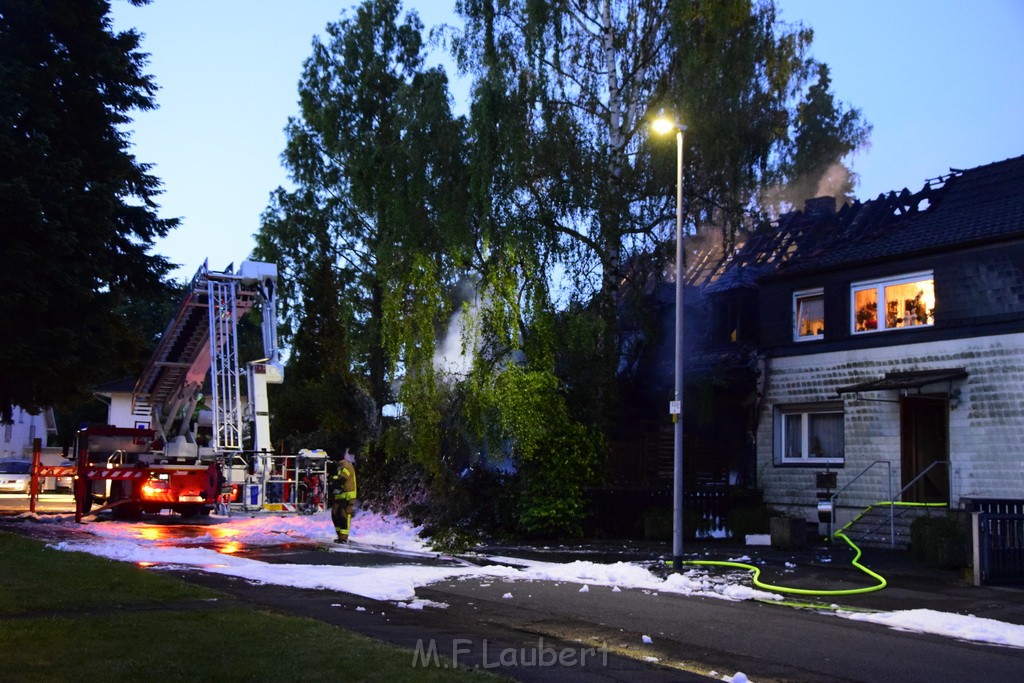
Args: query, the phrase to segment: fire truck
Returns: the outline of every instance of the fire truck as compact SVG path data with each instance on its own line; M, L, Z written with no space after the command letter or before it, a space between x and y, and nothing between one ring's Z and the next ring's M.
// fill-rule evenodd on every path
M206 515L230 492L236 498L245 480L258 480L271 453L266 385L283 381L284 374L277 342L275 306L277 273L276 264L244 260L236 272L231 265L223 271L212 271L205 262L189 284L175 316L169 323L132 392L130 410L110 425L83 428L77 436L75 491L77 521L89 513L108 509L118 518L137 518L141 513L169 510L185 516ZM262 313L263 358L245 363L244 372L238 357L238 321L258 304ZM208 433L199 439L197 423L206 420ZM253 486L254 497L262 495L262 486ZM128 419L133 426L117 424Z

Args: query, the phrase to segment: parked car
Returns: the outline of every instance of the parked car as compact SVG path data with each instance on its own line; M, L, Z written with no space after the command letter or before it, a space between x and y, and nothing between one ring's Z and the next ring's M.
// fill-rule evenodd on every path
M17 493L28 494L31 483L31 461L23 460L7 460L5 461L0 461L0 492L7 493Z
M73 489L73 476L56 477L55 488L56 491L70 493ZM65 467L75 466L75 463L66 460L60 463L60 466Z

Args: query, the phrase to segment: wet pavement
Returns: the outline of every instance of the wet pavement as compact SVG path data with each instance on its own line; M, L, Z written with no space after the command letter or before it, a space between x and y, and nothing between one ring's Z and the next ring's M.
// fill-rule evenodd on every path
M44 493L39 495L36 504L36 512L42 514L75 514L75 504L73 496L69 494L51 493ZM29 510L29 496L22 494L14 494L2 493L0 497L0 515L21 513Z
M466 562L454 557L440 554L415 553L355 543L326 545L298 543L291 543L277 546L251 548L241 551L239 555L255 560L272 564L286 564L373 567L390 566L398 564L431 567L452 567L465 566Z
M484 543L459 556L404 551L359 543L322 545L303 539L272 546L245 545L220 529L218 517L192 519L185 525L178 516L146 515L144 523L132 525L141 539L174 545L181 539L211 537L197 546L275 564L311 564L370 567L409 564L434 567L497 564L517 565L517 559L562 563L584 561L599 563L639 562L661 577L671 573L671 544L629 540L554 544ZM887 611L925 609L987 617L1024 626L1024 586L973 586L970 569L940 569L921 564L908 551L864 547L860 563L884 577L888 585L881 590L857 595L831 596L792 596L780 591L785 598L825 607L836 605L856 609ZM760 581L775 586L817 590L841 590L875 585L877 581L852 565L855 553L845 542L819 542L802 549L783 550L767 546L746 546L723 540L691 541L684 546L684 560L710 560L741 561L761 568ZM69 536L88 535L84 527L72 525L26 524L15 512L24 512L25 497L0 495L0 529L15 523L17 531L49 541L66 540ZM736 573L749 577L751 572L734 568L704 567L711 573ZM67 506L67 496L57 496L45 502L56 507ZM5 511L4 504L22 507Z
M417 597L445 607L416 610L348 594L252 584L246 581L194 572L180 573L184 579L221 589L241 600L318 619L414 650L433 643L441 654L472 668L486 668L518 680L607 680L612 681L707 680L742 671L755 681L966 681L1016 681L1024 679L1024 650L964 642L942 636L898 631L832 616L837 606L851 611L925 609L976 615L1024 625L1024 590L971 586L959 572L922 567L905 552L868 549L861 561L886 576L890 586L877 592L829 599L799 598L799 604L725 600L634 589L615 591L606 586L583 591L575 581L524 581L479 577L444 580L416 590ZM713 543L687 549L689 558L742 560L761 567L763 581L836 589L871 584L856 570L844 565L848 551L827 545L796 551ZM642 562L658 572L670 573L659 546L629 543L547 547L489 545L463 557L463 561L509 563L529 559L557 562ZM539 651L567 653L575 666L537 667ZM341 564L357 561L355 554L296 549L288 562L308 551L310 558L332 553ZM588 666L578 666L579 658L593 651Z
M892 611L924 609L990 618L1024 626L1024 586L974 586L971 568L945 569L927 566L916 559L908 550L865 547L858 562L886 579L887 586L877 591L854 595L834 596L791 595L780 592L786 600L829 609L837 606L857 610ZM738 561L759 567L761 583L790 588L832 591L874 586L878 581L852 565L856 552L844 542L820 542L801 549L779 549L768 546L747 546L723 540L692 542L684 546L684 560ZM644 563L653 573L666 576L673 571L670 563L671 545L638 541L632 542L564 544L535 546L490 544L476 549L489 555L514 557L554 562L588 561L602 563L623 561ZM753 573L739 569L705 566L705 570L714 573L733 573L748 577ZM693 568L684 565L683 572Z
M272 586L198 571L173 571L185 580L217 588L250 605L304 615L415 650L425 643L436 643L441 655L521 680L699 680L712 670L727 674L742 670L757 681L882 680L898 677L903 681L1024 680L1024 650L961 642L947 637L901 632L833 617L836 608L854 611L892 611L924 609L984 617L1024 626L1024 588L973 586L966 572L926 567L905 551L865 548L860 562L886 578L888 587L875 592L837 597L787 596L786 606L753 601L739 602L637 590L611 593L608 587L583 592L569 581L445 580L417 590L417 597L446 605L445 609L413 609L340 592ZM149 518L133 526L146 540L211 537L203 546L269 563L377 567L412 564L431 567L473 564L516 564L528 559L562 563L580 560L598 563L638 562L660 575L670 575L669 545L629 541L548 545L486 544L458 557L406 552L353 542L349 547L297 541L270 547L235 545L229 534L217 535L217 518L183 525L178 519ZM854 551L843 543L820 543L798 551L711 541L687 544L683 559L740 561L760 567L763 583L829 591L873 585L876 581L851 565ZM54 540L54 534L87 533L74 525L37 524L0 514L0 528ZM536 657L550 648L577 658L595 647L602 659L588 667L538 667ZM497 652L513 653L510 662L493 666ZM751 573L731 568L706 567L708 572Z

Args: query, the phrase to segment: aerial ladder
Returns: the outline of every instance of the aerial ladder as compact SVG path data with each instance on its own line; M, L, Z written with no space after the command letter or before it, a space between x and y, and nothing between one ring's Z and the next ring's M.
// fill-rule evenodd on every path
M136 421L135 427L90 427L79 432L75 514L78 520L98 502L118 516L133 517L143 512L170 509L185 515L208 514L226 489L238 491L243 483L252 483L250 504L262 505L269 461L273 453L270 439L267 385L281 383L284 376L276 330L276 264L244 260L236 273L232 265L223 271L212 271L205 262L189 284L181 302L139 378L132 394L132 414ZM245 364L246 401L243 406L238 341L238 321L258 304L262 314L263 357ZM194 425L200 401L206 402L211 416L210 443L199 445ZM251 448L245 449L245 427L251 434ZM203 393L209 375L209 396Z
M158 436L168 444L195 444L188 424L200 399L207 374L211 385L210 406L213 424L211 446L217 453L243 450L243 428L246 416L242 408L237 322L257 304L261 304L264 358L249 362L246 367L249 387L248 417L254 425L254 452L271 452L265 385L283 382L284 373L277 342L276 319L276 264L244 260L236 273L230 265L224 272L211 271L205 262L192 280L176 315L169 324L137 383L133 394L134 412L149 411Z

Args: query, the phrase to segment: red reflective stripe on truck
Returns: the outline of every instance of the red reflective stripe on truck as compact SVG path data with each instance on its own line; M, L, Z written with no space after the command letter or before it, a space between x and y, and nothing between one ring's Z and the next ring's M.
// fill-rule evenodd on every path
M148 475L148 470L142 469L125 470L113 469L95 469L87 471L86 476L89 479L130 479L139 478Z

